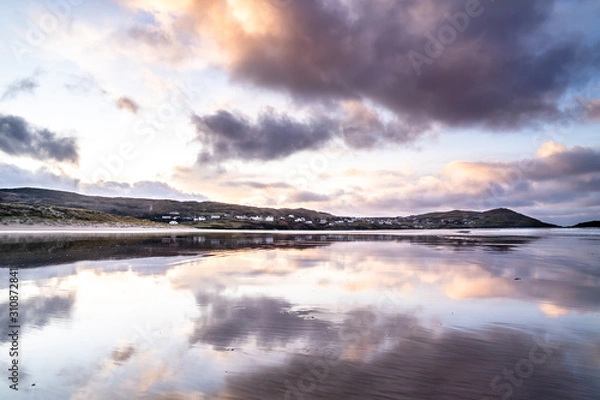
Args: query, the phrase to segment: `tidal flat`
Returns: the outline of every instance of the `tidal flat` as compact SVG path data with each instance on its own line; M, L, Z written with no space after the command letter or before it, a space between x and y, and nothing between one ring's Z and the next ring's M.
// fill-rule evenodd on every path
M0 337L0 368L5 371L0 391L1 399L474 399L600 399L600 229L516 229L506 230L367 232L118 232L1 232L0 327L10 333L10 271L18 271L18 392L10 388L11 336Z

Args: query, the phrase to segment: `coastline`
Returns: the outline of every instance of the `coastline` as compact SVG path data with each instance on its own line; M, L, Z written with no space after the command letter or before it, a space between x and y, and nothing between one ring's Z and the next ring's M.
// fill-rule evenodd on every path
M584 235L588 234L597 235L600 229L566 228L478 228L469 230L449 229L411 229L395 230L391 229L373 230L276 230L254 229L228 229L192 228L183 226L118 224L109 224L105 223L97 224L86 223L82 224L41 224L0 224L0 235L4 236L11 235L30 235L49 234L53 235L76 234L94 235L121 234L211 234L220 233L243 234L301 235L355 235L359 236L368 235L393 236L459 236L472 238L486 236L519 236L560 235Z
M103 234L126 233L189 233L198 232L200 229L186 227L163 225L147 225L125 224L120 223L116 224L104 223L75 223L65 224L43 223L10 223L6 224L0 224L0 234L31 234L42 233L46 234L51 233L61 234L68 233Z

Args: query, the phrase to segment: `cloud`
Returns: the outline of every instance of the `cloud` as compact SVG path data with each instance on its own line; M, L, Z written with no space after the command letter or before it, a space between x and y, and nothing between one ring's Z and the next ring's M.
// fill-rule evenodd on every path
M376 111L359 101L348 101L343 103L342 107L346 111L347 115L341 124L341 135L345 141L350 147L358 149L369 149L377 146L381 147L392 144L408 144L414 142L423 134L431 129L430 124L422 121L411 121L408 117L404 120L397 118L390 121L384 121L382 117Z
M168 183L153 181L140 181L132 183L112 182L83 183L77 179L64 174L57 174L45 167L32 171L20 168L10 164L0 163L0 187L6 188L27 187L33 187L76 192L88 195L115 197L120 196L140 198L168 199L179 200L193 200L202 201L207 199L204 195L197 193L187 193L172 187Z
M258 345L271 347L277 344L285 344L297 338L314 335L323 337L327 324L322 321L311 319L305 319L301 312L294 312L290 310L291 305L283 301L263 297L255 298L244 298L233 301L217 297L210 300L213 311L209 322L203 320L199 321L189 340L191 344L202 342L211 344L218 349L224 349L232 344L242 342L251 337L255 338ZM206 302L206 296L202 294L199 302Z
M599 119L600 121L600 99L589 99L584 102L583 101L583 106L586 112L586 116L590 119L598 121Z
M293 202L305 203L326 202L331 200L330 196L325 195L308 191L298 191L292 195L289 200Z
M27 156L40 160L47 160L66 161L77 164L79 157L77 143L75 138L69 137L58 137L55 133L48 130L35 128L29 125L24 119L17 116L0 114L0 150L10 155Z
M159 2L157 2L151 12L146 12L143 21L139 21L132 26L128 26L128 21L125 28L119 28L111 34L111 40L118 42L116 50L128 57L132 57L145 63L160 64L170 67L179 67L183 65L187 67L192 65L199 66L204 64L204 57L198 57L198 47L199 41L196 35L189 33L187 29L178 29L179 24L184 25L188 23L186 17L174 18L178 11L161 11ZM174 7L180 11L184 8L182 4L170 2L167 7Z
M537 151L536 156L540 158L544 158L556 154L567 151L567 147L565 145L557 143L553 141L549 141L543 143Z
M125 347L115 349L111 354L110 357L115 363L120 365L127 361L134 355L136 351L135 347L129 344L130 345L124 346Z
M387 121L376 111L360 102L354 101L344 103L342 107L330 107L331 115L325 116L320 111L311 110L308 120L299 120L285 114L275 112L271 109L264 110L255 121L240 113L221 109L213 114L201 116L193 115L192 122L196 129L198 141L206 145L199 157L199 162L233 159L256 160L271 160L284 158L300 151L316 149L335 139L339 139L346 146L356 149L367 149L393 144L411 144L430 128L424 124L419 125L418 129L413 125L394 119Z
M39 86L36 80L32 77L28 78L24 78L13 82L6 86L5 90L0 98L0 101L11 100L15 98L22 93L33 94L35 89Z
M80 188L82 192L89 195L106 196L112 197L117 196L140 198L166 199L181 200L191 200L202 201L208 199L201 194L195 193L186 193L176 189L164 182L148 181L139 181L134 183L130 183L107 181L109 182L99 182L92 184L80 184Z
M117 107L118 108L122 110L128 111L136 115L139 109L139 106L135 101L128 97L123 96L123 97L118 98L115 103Z
M289 184L284 182L277 182L265 183L256 181L248 180L237 180L233 181L228 181L223 184L231 187L249 187L255 189L290 188L293 187Z
M525 177L535 181L542 181L554 179L569 178L579 176L583 176L587 174L600 175L600 150L591 148L585 148L580 146L576 146L570 149L558 146L552 153L548 154L541 153L546 156L544 157L519 163L518 165L512 167L523 171Z
M10 164L0 163L0 187L6 188L25 187L33 187L50 188L58 190L76 191L78 188L79 180L63 175L56 174L44 167L33 171L26 170Z
M457 15L465 15L465 0L454 0L445 2L380 0L376 3L355 1L293 1L282 8L270 7L266 1L243 1L226 3L204 0L190 4L188 9L171 11L180 13L190 22L173 27L184 31L192 26L196 35L215 43L221 64L235 79L290 94L296 99L327 102L366 99L395 113L402 120L416 126L436 122L448 125L481 124L494 129L517 128L539 121L552 121L562 117L560 103L569 88L585 85L598 69L598 41L590 37L584 42L565 29L555 33L548 27L557 17L552 0L485 2L468 23L456 21ZM416 51L431 60L417 75L408 56ZM441 49L440 35L445 30L455 31L455 37ZM428 38L431 33L437 37L433 46ZM426 50L437 46L438 55ZM137 2L137 7L145 7L142 2Z
M170 38L169 34L159 27L155 26L136 26L130 28L127 32L128 36L133 39L141 42L148 46L155 47L164 47L169 45L172 43L172 39Z
M509 207L547 222L568 225L587 220L597 219L600 214L600 149L580 146L569 147L555 142L548 142L541 145L534 157L502 162L454 161L450 162L438 172L430 174L390 174L385 171L353 170L343 176L345 187L333 187L321 194L329 195L331 199L323 208L335 214L348 215L405 215L436 210L468 209L475 210L486 210L499 207Z
M102 88L95 77L91 74L87 73L84 73L79 75L75 74L69 74L69 80L63 85L66 89L76 94L84 94L93 93L97 94L106 95L107 91Z
M64 295L39 295L21 300L19 305L21 318L23 327L27 326L28 329L36 328L39 329L50 323L57 318L65 319L69 317L74 308L75 300L75 293L69 292ZM6 326L10 326L10 319L8 314L0 316L0 321ZM0 342L5 342L11 339L6 335L2 335ZM8 303L3 303L2 306L8 306Z
M285 115L263 112L254 123L240 113L234 113L224 110L220 110L213 114L202 117L195 115L191 118L198 134L197 139L205 145L208 149L203 149L199 157L199 162L229 159L264 160L270 160L282 158L303 150L314 149L328 141L333 136L336 126L331 120L324 118L314 118L308 121L299 122Z
M301 399L306 398L332 399L349 398L397 398L426 399L444 396L448 398L498 398L501 393L505 397L557 399L568 398L571 392L582 398L592 398L600 393L600 385L589 378L588 372L573 373L572 360L574 355L590 365L595 365L594 347L561 336L558 341L537 336L521 327L504 328L498 327L467 331L451 329L435 332L409 316L399 315L400 322L390 320L386 326L368 324L364 331L357 326L348 332L351 339L308 343L315 351L290 357L282 364L261 369L251 374L234 374L227 379L225 388L216 395L221 398ZM533 365L525 380L509 380L522 365ZM557 383L549 388L549 382Z

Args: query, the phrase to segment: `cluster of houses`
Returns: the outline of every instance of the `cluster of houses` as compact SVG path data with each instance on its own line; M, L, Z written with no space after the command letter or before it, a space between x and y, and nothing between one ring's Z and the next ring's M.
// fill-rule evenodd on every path
M184 222L201 222L210 220L233 219L243 221L268 222L273 222L277 219L298 224L306 224L304 225L339 227L361 225L367 224L384 227L393 227L401 229L423 229L434 225L442 227L446 225L471 225L476 222L468 219L456 220L432 220L428 218L420 218L412 216L406 217L387 218L373 217L333 217L326 219L311 219L301 216L290 215L277 217L270 215L234 215L230 213L198 215L183 215L175 211L159 217L161 221L174 225Z
M275 222L276 219L297 223L303 223L307 225L318 224L323 225L328 224L333 225L337 223L343 223L343 220L336 221L329 223L329 221L325 219L312 220L305 217L301 217L290 214L290 215L277 217L270 215L234 215L229 213L217 214L195 215L183 215L179 212L174 211L165 215L161 215L158 219L163 222L167 222L173 225L183 222L200 222L210 220L219 220L223 219L230 220L232 219L244 221L267 222Z

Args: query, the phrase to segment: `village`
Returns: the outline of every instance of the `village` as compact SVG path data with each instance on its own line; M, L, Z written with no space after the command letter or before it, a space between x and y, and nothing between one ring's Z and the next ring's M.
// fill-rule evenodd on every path
M224 225L244 227L253 227L258 224L263 227L305 229L352 229L370 227L370 229L431 229L448 227L449 228L469 226L475 225L478 218L443 219L431 218L423 218L418 216L398 217L342 217L334 216L326 218L314 218L292 214L282 215L268 215L223 213L203 214L184 214L177 211L172 211L167 214L154 216L153 221L174 225L183 224L201 227L206 226L212 226L219 227ZM232 225L226 222L237 223Z

